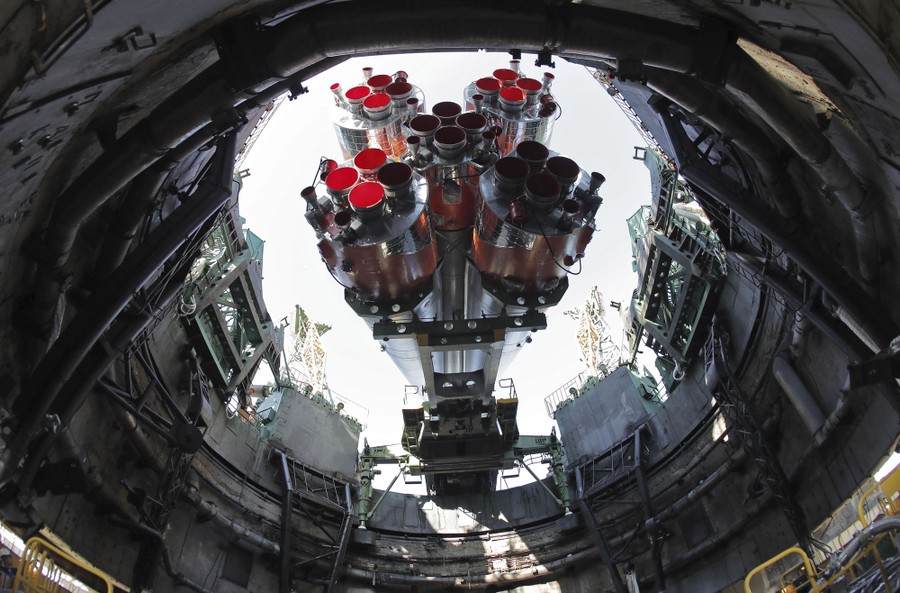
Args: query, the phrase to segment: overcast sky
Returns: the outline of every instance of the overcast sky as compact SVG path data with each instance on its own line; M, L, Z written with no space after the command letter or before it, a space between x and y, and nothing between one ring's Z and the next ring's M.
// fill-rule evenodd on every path
M428 107L442 101L463 102L463 89L472 81L491 74L494 69L508 67L509 54L483 52L463 54L418 54L355 58L307 82L309 93L282 104L242 165L250 171L241 194L241 212L248 228L265 240L264 297L273 320L292 315L295 304L300 304L314 320L333 326L323 339L328 358L326 371L330 388L370 409L366 436L371 444L398 443L402 428L400 410L406 381L379 347L364 322L353 314L343 301L343 289L333 280L317 252L315 234L302 216L306 209L299 192L313 182L320 156L341 160L330 112L333 101L330 85L338 81L345 90L362 82L362 66L372 66L375 74L392 74L400 69L409 73L409 82L423 89ZM513 378L520 402L519 425L522 434L548 434L554 422L545 413L543 399L583 369L575 336L576 323L562 313L583 303L593 285L598 285L607 300L621 301L626 307L637 278L631 267L631 254L625 219L650 200L649 177L642 163L633 159L633 147L645 144L617 106L585 69L556 58L556 69L534 67L534 56L524 55L521 68L527 76L540 79L545 69L555 75L552 91L563 110L554 130L551 149L575 160L583 170L602 172L607 180L601 191L604 201L596 217L597 231L586 252L581 275L570 277L570 289L559 306L548 311L548 328L533 335L533 342L522 349L504 375ZM616 310L609 323L621 332Z

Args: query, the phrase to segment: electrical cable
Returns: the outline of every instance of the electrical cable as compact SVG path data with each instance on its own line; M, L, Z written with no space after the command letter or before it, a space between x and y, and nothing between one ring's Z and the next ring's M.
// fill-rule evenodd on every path
M551 256L551 258L556 266L566 273L575 276L580 275L583 270L583 265L582 258L578 256L577 260L579 264L579 270L576 272L566 268L557 261L556 256L549 241L549 239L545 233L539 217L534 217L537 223ZM529 212L533 214L530 207L529 208Z

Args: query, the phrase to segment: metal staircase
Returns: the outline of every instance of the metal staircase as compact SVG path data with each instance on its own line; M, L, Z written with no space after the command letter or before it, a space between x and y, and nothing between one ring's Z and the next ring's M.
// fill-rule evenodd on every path
M340 577L353 524L352 505L349 483L308 466L278 450L286 485L290 490L284 494L291 503L291 511L296 510L314 522L320 533L324 535L326 541L320 543L321 547L330 550L325 553L297 562L287 554L282 561L290 562L290 568L297 568L312 563L318 570L325 562L325 571L317 570L319 577L310 576L309 580L324 585L324 592L330 592ZM282 529L290 529L290 515L284 515ZM339 526L335 534L334 528L336 524Z

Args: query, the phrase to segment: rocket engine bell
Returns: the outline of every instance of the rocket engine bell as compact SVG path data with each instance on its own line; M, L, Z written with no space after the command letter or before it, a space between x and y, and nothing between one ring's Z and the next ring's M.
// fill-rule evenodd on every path
M344 159L349 160L367 148L379 148L392 158L398 158L407 150L405 125L411 117L425 109L425 98L421 90L407 81L407 74L401 70L392 75L371 75L371 69L363 68L363 75L365 80L344 92L340 84L336 83L331 86L335 101L335 106L332 111L332 119Z
M331 171L325 179L326 193L320 197L315 195L315 187L303 191L309 207L307 218L320 236L319 251L336 280L366 301L384 303L402 298L419 290L430 281L437 263L437 251L426 210L427 190L425 181L406 164L394 162L388 163L385 153L379 149L365 149L352 162Z
M561 113L555 100L550 91L554 76L546 72L541 80L525 77L515 64L516 67L496 69L491 76L478 79L468 85L464 91L466 105L487 117L495 128L497 148L501 157L507 156L522 142L527 140L539 142L549 146L554 125Z
M333 277L344 286L347 303L372 329L374 335L413 387L422 387L428 403L404 413L404 447L429 467L429 485L450 490L455 483L491 488L503 454L516 442L515 398L493 398L498 376L535 331L547 326L543 310L556 305L568 286L566 277L581 260L594 229L593 220L601 201L598 191L602 175L587 175L575 162L546 148L559 110L550 92L551 74L540 81L523 76L514 63L472 83L464 91L466 109L450 100L435 104L430 115L425 112L423 96L401 76L373 76L345 93L337 85L334 89L338 115L335 125L346 163L322 160L323 195L314 186L303 190L308 220L318 235L320 253ZM474 456L483 470L466 476L458 471L461 456L471 465Z
M600 204L600 198L588 177L573 160L552 153L539 143L527 141L521 143L513 155L500 159L492 170L482 176L480 196L473 240L473 261L484 277L500 283L506 291L513 293L538 293L554 289L583 256L594 229L593 219Z

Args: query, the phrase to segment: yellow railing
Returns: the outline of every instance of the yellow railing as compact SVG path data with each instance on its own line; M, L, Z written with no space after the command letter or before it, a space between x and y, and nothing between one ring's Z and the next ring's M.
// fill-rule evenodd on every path
M855 566L863 557L872 554L884 580L886 593L892 593L888 577L877 547L880 537L874 539L834 575L827 579L820 579L814 564L802 549L794 547L786 550L752 570L744 580L744 593L752 593L750 585L752 578L786 557L795 554L801 556L801 563L794 566L780 576L781 592L786 593L794 590L793 583L785 581L785 575L794 571L802 566L805 571L805 579L811 593L819 593L825 590L844 574L854 572ZM879 489L881 493L878 499L882 511L888 516L900 514L900 466L861 495L858 505L858 515L863 527L868 525L865 509L867 499Z
M815 566L804 551L797 547L791 547L762 564L752 570L747 576L744 581L744 589L745 593L752 593L750 584L753 577L775 564L784 558L793 554L799 555L801 559L801 563L806 572L806 578L811 587L812 593L820 593L823 589L819 588L816 581L817 573ZM783 590L788 588L786 586Z
M888 516L895 515L900 512L900 500L898 496L900 492L900 466L898 466L864 493L860 498L858 504L858 515L863 528L868 525L865 508L865 503L872 494L880 489L882 495L877 499L883 513ZM871 553L882 575L885 585L886 593L893 593L882 558L877 546L883 536L872 541L863 552L863 556Z
M878 498L883 512L887 515L894 515L900 512L900 498L897 497L900 492L900 465L887 475L868 490L861 496L858 505L858 511L859 519L864 527L868 524L865 511L865 504L867 500L875 491L880 489L882 496Z
M26 593L54 593L66 590L61 583L66 578L81 578L88 575L94 577L91 584L102 593L104 584L106 593L113 593L113 585L108 576L43 539L38 537L32 537L26 543L17 571L12 591Z

